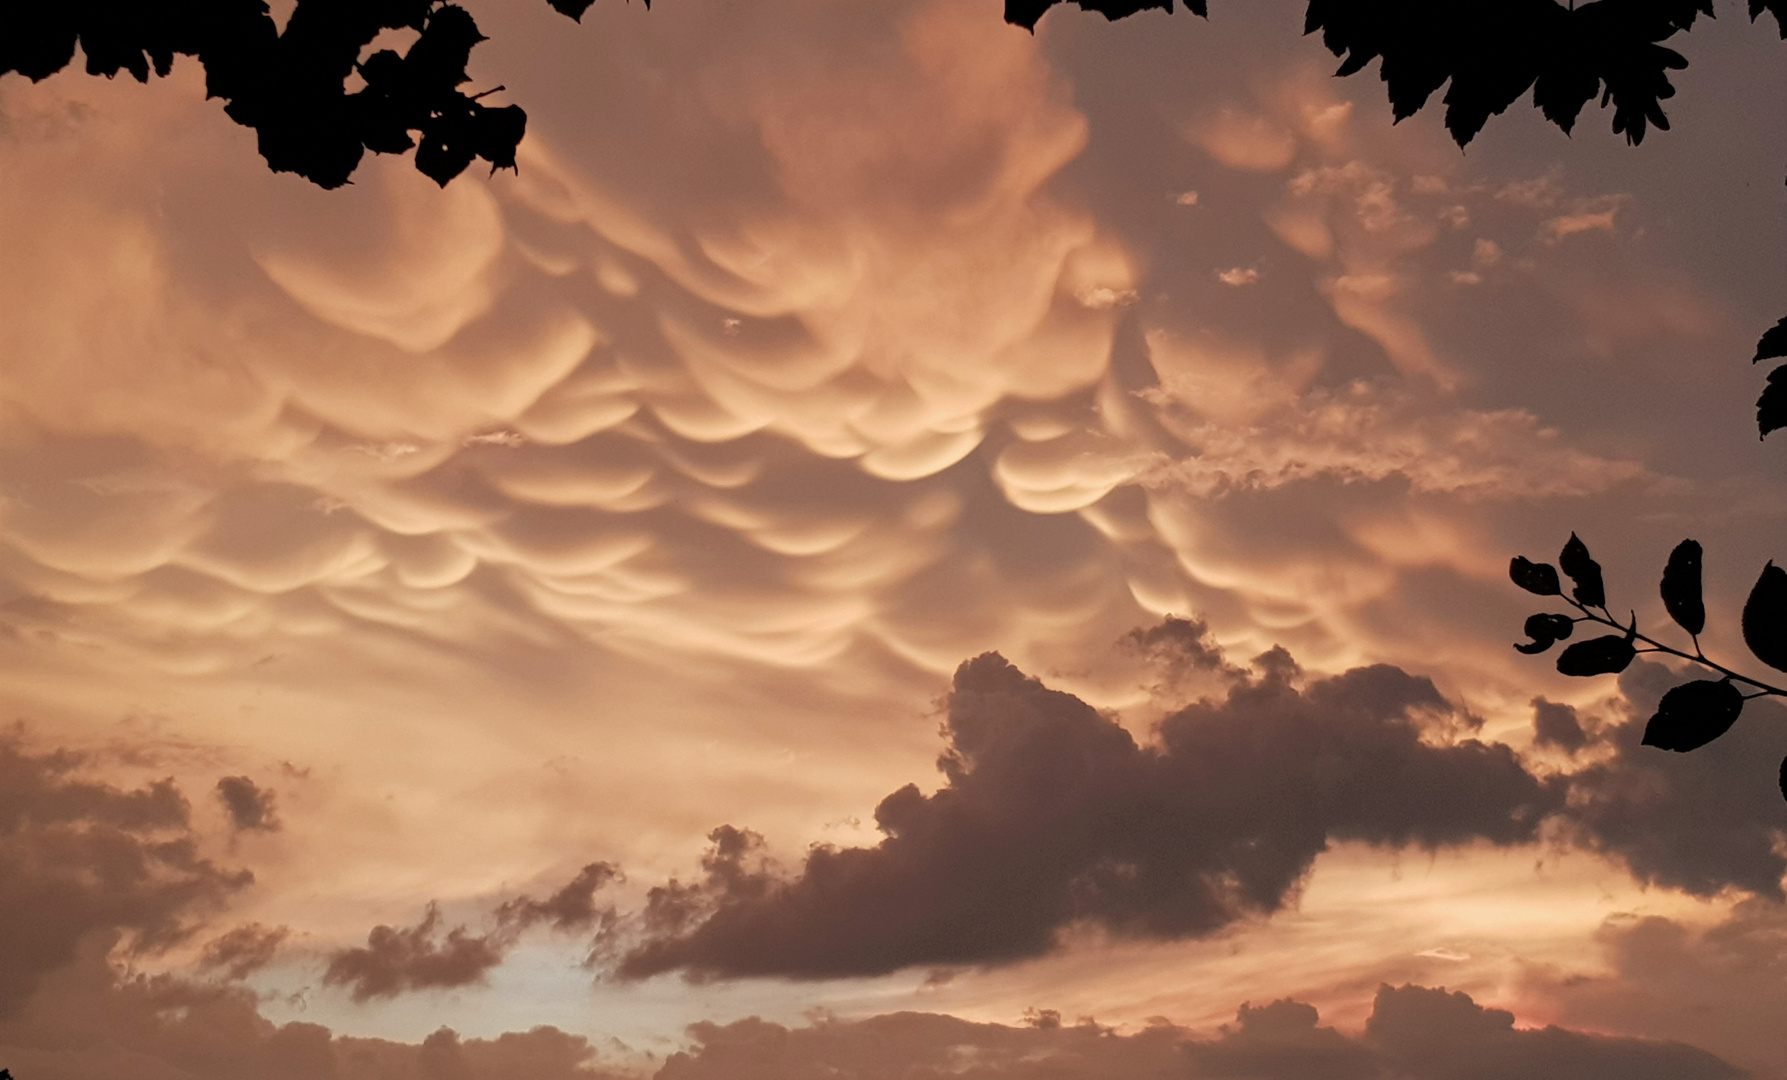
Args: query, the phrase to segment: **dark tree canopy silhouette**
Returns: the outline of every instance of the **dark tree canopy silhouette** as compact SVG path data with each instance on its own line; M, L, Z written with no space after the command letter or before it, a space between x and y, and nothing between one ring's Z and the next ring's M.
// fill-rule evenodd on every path
M1688 67L1687 59L1661 42L1692 28L1699 16L1714 17L1713 0L1604 0L1567 6L1554 0L1308 0L1304 33L1321 33L1323 44L1342 61L1337 76L1357 74L1376 59L1397 122L1416 113L1444 86L1445 125L1460 147L1468 145L1488 121L1528 94L1547 120L1569 134L1587 103L1599 95L1601 107L1613 106L1612 128L1635 146L1651 127L1669 130L1662 102L1676 94L1668 73ZM1756 408L1761 436L1787 426L1787 364L1773 370ZM1174 0L1072 0L1080 7L1116 20L1148 9L1174 12ZM1033 30L1041 15L1064 0L1005 0L1006 21ZM1760 340L1754 362L1787 357L1787 317ZM1783 39L1787 41L1787 0L1747 0L1751 20L1772 14ZM1207 17L1206 0L1186 0L1186 9Z
M414 147L416 168L443 185L480 158L496 168L512 168L527 119L519 105L490 106L463 90L470 51L483 37L469 11L441 0L300 0L282 31L264 0L9 0L0 6L0 75L15 72L38 82L70 64L78 43L88 73L112 78L124 70L141 82L170 73L175 55L195 57L205 71L207 97L223 99L228 116L257 132L260 151L273 171L293 172L327 189L346 184L365 153L404 153ZM383 48L362 59L364 50L385 30L415 30L417 36L404 53ZM577 20L594 0L547 0L555 10ZM357 73L363 85L350 92L347 80Z

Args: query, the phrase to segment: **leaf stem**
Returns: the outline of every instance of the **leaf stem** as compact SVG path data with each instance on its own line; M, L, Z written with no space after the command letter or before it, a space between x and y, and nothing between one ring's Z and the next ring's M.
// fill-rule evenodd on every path
M1632 635L1635 640L1643 642L1650 647L1639 652L1663 652L1711 668L1728 678L1758 688L1758 693L1745 696L1745 700L1763 696L1787 696L1787 691L1742 674L1705 657L1700 648L1697 635L1694 636L1694 654L1674 648L1636 631L1635 617L1630 625L1622 625L1608 615L1598 615L1571 597L1560 594L1560 598L1582 613L1582 621L1595 622Z

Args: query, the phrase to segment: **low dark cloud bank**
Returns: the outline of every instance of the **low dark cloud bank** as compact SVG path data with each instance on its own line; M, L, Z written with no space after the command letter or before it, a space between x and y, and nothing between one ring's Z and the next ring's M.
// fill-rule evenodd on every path
M1303 682L1289 655L1277 649L1257 661L1258 676L1235 679L1225 700L1195 703L1162 723L1157 745L1140 746L1122 727L1071 695L1049 689L992 653L961 665L948 700L943 788L928 796L911 784L882 800L874 815L886 838L872 848L814 847L797 877L782 878L762 864L752 835L729 827L716 831L703 882L655 889L642 921L648 938L621 959L620 974L635 978L681 969L696 977L779 975L816 978L883 974L906 966L998 963L1042 955L1071 923L1093 923L1119 935L1174 939L1210 934L1249 914L1275 912L1290 900L1316 857L1334 840L1431 847L1479 841L1513 845L1533 840L1540 822L1562 805L1562 791L1529 774L1509 748L1466 739L1450 746L1423 742L1423 717L1457 718L1431 682L1382 665Z
M801 1080L824 1077L858 1080L1101 1080L1179 1076L1189 1080L1483 1080L1520 1077L1538 1080L1733 1080L1743 1074L1718 1058L1682 1044L1597 1036L1557 1028L1515 1029L1511 1013L1480 1006L1464 994L1412 986L1380 988L1366 1030L1356 1038L1320 1025L1316 1009L1290 1000L1243 1009L1216 1039L1200 1040L1166 1023L1123 1037L1093 1023L1016 1028L924 1014L892 1014L856 1022L828 1022L793 1030L754 1019L726 1025L699 1024L690 1029L696 1046L669 1059L655 1080Z
M190 823L190 804L171 779L127 789L81 777L87 759L68 751L33 753L15 740L0 738L0 974L0 1019L19 1009L47 973L72 962L82 938L95 934L125 937L129 950L151 954L188 939L197 917L209 912L253 879L251 873L220 868L201 856Z
M275 808L275 794L270 790L262 789L246 776L232 776L219 779L215 791L235 830L277 832L281 827Z
M796 874L777 870L754 833L730 825L716 830L699 879L655 888L616 969L626 979L680 970L692 978L873 976L908 967L997 964L1041 956L1073 925L1091 925L1125 938L1179 939L1201 936L1291 903L1317 856L1338 840L1430 849L1479 842L1515 846L1550 834L1626 862L1638 880L1708 895L1734 889L1777 900L1787 860L1772 770L1783 752L1781 726L1759 708L1727 738L1689 756L1639 746L1644 717L1675 678L1655 666L1636 666L1623 684L1631 704L1629 719L1591 731L1568 706L1536 701L1537 741L1587 763L1568 775L1536 776L1508 746L1459 737L1478 723L1446 701L1430 681L1384 665L1306 679L1282 648L1257 657L1250 671L1230 666L1193 621L1177 620L1159 632L1130 635L1136 644L1227 679L1228 691L1168 716L1148 746L1077 698L1046 687L992 653L959 667L948 700L942 788L928 796L912 784L882 799L874 817L885 838L871 848L813 847Z
M1780 882L1787 873L1787 806L1782 803L1777 773L1787 749L1787 710L1768 700L1751 701L1730 733L1702 748L1682 755L1640 745L1645 722L1664 693L1684 679L1655 664L1634 664L1619 680L1630 710L1627 720L1599 734L1611 756L1572 775L1568 820L1582 844L1623 860L1639 880L1707 897L1734 888L1779 902L1784 898Z

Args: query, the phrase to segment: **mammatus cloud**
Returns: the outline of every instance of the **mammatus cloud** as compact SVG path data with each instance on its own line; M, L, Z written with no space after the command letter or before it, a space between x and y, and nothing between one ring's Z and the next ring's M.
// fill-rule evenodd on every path
M949 695L943 788L928 796L911 784L882 800L874 816L885 838L873 848L815 847L797 876L784 879L765 867L752 835L730 827L715 831L702 883L655 889L642 919L647 939L624 956L618 972L632 978L680 969L698 977L780 975L813 978L879 974L914 965L990 964L1043 955L1068 927L1086 923L1120 936L1173 939L1207 935L1247 916L1283 907L1331 839L1433 848L1479 840L1505 845L1530 841L1562 795L1526 772L1509 748L1469 740L1437 746L1426 739L1424 718L1455 712L1428 681L1384 666L1305 680L1288 654L1276 649L1256 660L1258 675L1236 678L1224 700L1202 700L1163 721L1155 745L1140 745L1121 726L1071 695L1051 690L992 653L961 664Z
M33 753L14 736L0 737L0 910L6 911L0 930L0 1018L18 1010L48 973L73 961L79 943L93 935L109 935L135 954L154 954L188 939L196 921L253 880L249 871L227 871L202 856L190 823L188 802L170 778L130 790L81 777L87 758L68 751Z
M215 790L235 830L273 832L281 828L275 809L275 795L273 791L260 788L247 776L229 776L219 779Z
M1677 1043L1597 1036L1554 1027L1516 1028L1513 1013L1480 1006L1465 994L1411 986L1379 988L1365 1032L1355 1037L1321 1025L1315 1007L1289 1000L1241 1008L1237 1020L1214 1038L1201 1038L1165 1022L1122 1036L1088 1019L1068 1025L1045 1011L1028 1027L980 1024L945 1016L901 1012L859 1021L823 1021L795 1030L753 1019L726 1025L703 1023L691 1028L694 1047L669 1059L655 1080L780 1080L785 1077L838 1076L867 1080L960 1076L978 1080L1103 1080L1115 1077L1181 1076L1191 1080L1474 1080L1485 1077L1539 1077L1578 1080L1737 1080L1739 1071L1708 1053Z

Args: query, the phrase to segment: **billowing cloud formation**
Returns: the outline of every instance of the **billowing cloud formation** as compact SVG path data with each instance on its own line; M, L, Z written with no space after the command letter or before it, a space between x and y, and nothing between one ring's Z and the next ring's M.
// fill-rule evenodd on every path
M756 863L750 836L730 828L717 831L704 884L656 889L644 919L650 938L623 958L619 971L633 978L681 968L697 976L784 975L815 977L880 974L912 965L994 963L1041 955L1068 926L1085 922L1124 936L1179 938L1209 934L1247 915L1280 909L1331 839L1430 847L1484 840L1503 845L1529 841L1559 796L1527 772L1508 748L1470 740L1437 746L1424 739L1421 715L1453 712L1429 681L1383 666L1298 684L1297 666L1279 649L1258 659L1259 677L1237 681L1223 701L1200 701L1161 724L1158 745L1141 746L1119 725L1071 695L1047 689L993 653L962 664L949 697L944 788L927 797L911 784L882 800L874 816L885 837L875 848L815 847L798 877L784 881Z
M488 935L475 935L464 925L452 927L444 936L437 934L441 921L438 907L430 903L421 921L410 927L377 926L369 933L366 945L343 949L332 954L322 980L327 984L349 987L354 1000L362 1002L414 990L456 988L480 983L504 959L504 944Z
M1595 1036L1551 1027L1535 1030L1516 1029L1511 1012L1479 1006L1468 995L1414 986L1380 987L1364 1035L1356 1040L1318 1026L1316 1009L1289 1000L1241 1010L1237 1025L1218 1041L1187 1046L1197 1076L1245 1080L1472 1080L1479 1077L1567 1077L1571 1080L1734 1080L1742 1074L1709 1053L1678 1044Z
M667 1060L655 1080L758 1080L826 1076L868 1080L962 1077L972 1080L1097 1080L1180 1075L1191 1080L1473 1080L1485 1077L1539 1077L1578 1080L1735 1080L1740 1072L1711 1055L1681 1044L1590 1035L1556 1028L1517 1029L1511 1012L1479 1006L1464 994L1412 986L1379 988L1366 1032L1356 1038L1319 1025L1315 1008L1288 999L1259 1007L1242 1006L1237 1022L1213 1040L1199 1040L1165 1022L1131 1035L1117 1035L1091 1021L1066 1026L1045 1012L1027 1029L975 1023L944 1016L902 1013L853 1022L824 1022L793 1030L753 1019L726 1025L698 1024L691 1030L696 1046Z
M613 864L599 862L585 865L572 880L544 900L537 900L524 896L500 905L495 914L499 925L521 929L540 923L548 923L554 930L565 931L584 930L612 917L612 909L597 907L594 899L596 892L617 878L620 872Z
M612 863L586 864L572 880L542 901L524 895L498 905L492 914L494 929L478 935L462 924L439 934L441 919L438 907L431 903L419 923L410 927L376 926L368 935L367 944L335 951L330 957L323 979L325 984L349 987L355 1001L392 997L408 991L448 989L478 984L503 960L525 930L542 923L559 932L611 928L618 918L612 907L597 907L594 894L620 876Z
M232 929L207 943L199 959L199 968L204 971L216 971L229 981L239 981L270 963L291 931L286 927L269 927L256 923L246 923Z
M234 828L240 831L279 831L280 825L275 810L275 794L270 790L262 789L247 776L230 776L219 779L215 790L227 813Z
M1593 846L1621 858L1640 880L1710 897L1732 886L1777 901L1783 900L1782 879L1787 873L1787 817L1782 811L1776 773L1787 746L1781 707L1765 699L1749 702L1738 724L1726 735L1693 753L1675 754L1640 745L1645 724L1663 693L1684 679L1655 664L1638 664L1620 677L1630 717L1604 734L1613 755L1572 775L1569 815Z
M82 756L67 752L33 754L12 737L0 738L0 909L6 912L0 931L0 1018L18 1009L47 973L71 962L82 939L94 934L128 935L131 950L150 954L186 939L193 921L253 879L247 871L228 872L202 857L189 823L189 804L170 779L131 790L81 778Z
M197 984L169 976L124 978L104 960L105 940L85 945L76 962L54 973L18 1015L0 1021L0 1056L21 1080L92 1080L96 1077L147 1080L176 1076L192 1080L385 1080L394 1076L438 1080L602 1080L615 1076L597 1067L595 1051L586 1039L546 1026L485 1039L463 1039L451 1029L440 1029L418 1044L339 1036L321 1024L298 1022L276 1025L259 1014L254 996L242 988Z
M1641 1031L1702 1046L1771 1080L1787 1075L1787 1032L1776 1020L1780 1001L1787 1000L1787 913L1780 905L1754 900L1739 904L1727 918L1700 928L1660 916L1611 918L1596 934L1607 961L1600 971L1535 971L1527 991L1563 1022L1617 1030Z

